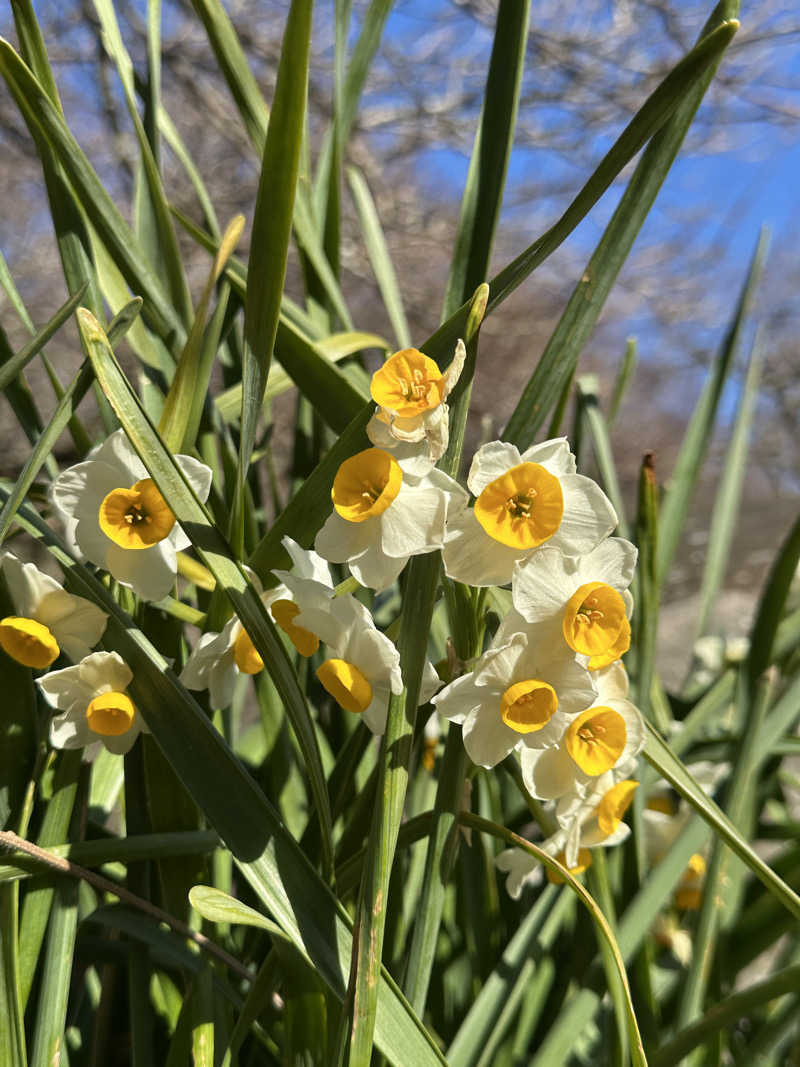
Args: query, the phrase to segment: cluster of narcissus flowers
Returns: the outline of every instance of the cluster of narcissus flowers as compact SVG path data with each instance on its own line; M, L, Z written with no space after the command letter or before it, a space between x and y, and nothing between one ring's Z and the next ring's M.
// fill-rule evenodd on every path
M293 569L273 572L279 584L265 591L251 575L266 610L300 656L315 657L318 682L345 711L359 715L376 735L384 732L390 697L403 691L400 654L353 592L356 582L379 593L392 586L411 557L440 551L448 578L477 588L511 585L512 604L485 650L435 696L442 683L429 663L423 673L420 704L432 699L440 716L461 726L466 751L475 764L489 770L508 757L519 761L523 783L550 820L545 848L576 872L590 863L589 849L621 840L629 832L621 820L637 783L631 778L645 737L641 716L628 697L627 676L621 660L629 645L636 548L611 535L618 520L607 497L592 480L579 474L566 438L551 439L521 452L512 444L494 440L477 450L467 478L468 493L436 466L449 447L448 399L464 366L465 348L461 341L446 372L415 348L396 353L372 376L371 393L377 406L366 430L372 445L342 462L332 482L332 510L310 552L284 537ZM51 742L72 748L99 739L113 752L125 752L145 725L127 690L133 674L115 651L92 652L105 628L105 614L8 554L2 563L16 614L0 621L0 646L21 663L45 671L63 651L75 664L37 679L44 698L61 713L52 722ZM101 568L144 600L160 601L175 589L178 552L190 543L122 429L54 481L51 498L74 553ZM238 677L258 674L265 666L247 631L235 615L220 631L201 634L179 676L190 690L207 690L213 708L229 706ZM516 894L535 867L526 854L514 849L497 859ZM205 501L211 488L211 470L190 456L175 459L198 497ZM353 577L336 588L328 564L346 564Z

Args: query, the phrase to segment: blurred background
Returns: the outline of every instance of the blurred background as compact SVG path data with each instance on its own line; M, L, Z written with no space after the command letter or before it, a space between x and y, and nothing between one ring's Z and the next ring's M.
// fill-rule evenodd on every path
M636 374L614 426L612 445L631 511L642 453L654 450L659 481L668 481L682 435L715 349L720 346L762 224L771 230L771 244L755 312L766 357L740 522L714 627L729 635L745 634L764 571L800 503L800 397L798 215L800 176L800 11L793 2L764 0L742 6L741 25L583 355L579 373L597 375L601 400L608 397L629 337L637 338ZM347 150L366 177L387 236L413 336L419 345L439 322L463 188L485 81L496 5L488 0L396 0ZM501 268L557 219L640 104L693 42L712 6L692 0L541 0L534 4L517 130L493 264ZM232 104L190 0L163 0L163 100L200 172L223 224L237 211L252 219L260 163ZM469 443L499 434L615 207L630 168L572 236L483 326ZM105 53L92 0L40 0L35 3L70 127L128 219L134 196L138 151L113 64ZM37 155L15 104L0 85L0 185L4 192L0 247L35 324L42 325L66 298ZM722 417L665 597L661 668L667 685L682 678L688 654L686 644L718 476L743 380L736 371L723 398ZM277 0L225 0L258 83L270 100L288 4ZM344 190L342 286L357 328L378 332L394 343L362 241L356 211ZM309 149L313 164L331 111L333 72L332 2L318 2L311 69ZM124 40L136 68L145 70L146 0L114 0ZM0 408L0 475L15 477L28 448L4 399ZM199 223L203 218L187 175L165 145L161 168L174 205ZM74 330L64 330L47 347L65 382L81 361ZM196 297L208 271L208 257L177 228ZM14 351L28 338L10 305L0 293L0 322ZM17 40L8 8L0 16L0 33ZM276 403L276 426L291 413L292 397ZM277 458L288 477L291 458L276 436ZM300 293L297 262L290 262L289 293ZM592 474L592 456L585 448L582 469ZM28 375L32 389L42 382L33 366Z

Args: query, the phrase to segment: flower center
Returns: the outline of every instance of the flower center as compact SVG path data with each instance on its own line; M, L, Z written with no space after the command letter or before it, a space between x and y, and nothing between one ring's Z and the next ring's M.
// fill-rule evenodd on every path
M627 733L624 717L609 707L597 706L584 711L572 722L565 733L565 743L567 750L580 769L589 775L596 776L612 768L617 762L625 747Z
M101 530L109 539L122 548L136 550L149 548L166 538L174 527L175 517L151 478L147 478L136 482L131 488L117 488L108 493L100 505L98 518Z
M301 627L295 625L293 621L300 612L299 606L289 599L280 599L273 602L269 609L276 623L288 636L299 653L307 658L315 653L319 646L319 639L314 633Z
M591 656L604 654L615 645L625 618L625 604L619 592L611 586L601 582L590 582L577 589L567 603L562 622L562 629L565 640L573 651Z
M512 548L529 550L548 540L559 529L564 509L562 488L558 479L539 464L526 462L514 467L488 485L477 498L474 509L475 516L485 531L495 540Z
M352 456L341 464L335 477L331 494L335 510L345 520L357 523L380 515L389 507L399 493L403 478L401 469L390 453L378 448L369 448Z
M636 780L624 780L617 783L604 794L597 808L596 812L599 829L607 836L613 834L619 826L624 815L632 801L633 795L639 784Z
M136 712L135 706L130 698L124 693L111 691L94 697L86 709L86 715L90 729L95 733L105 736L118 736L124 734L132 727Z
M622 625L615 641L605 652L592 655L588 664L588 669L594 671L606 667L620 659L628 650L630 646L631 634L630 624L627 616L623 616Z
M558 700L555 690L546 682L535 679L529 679L514 684L505 691L501 699L501 718L511 729L523 734L537 731L543 728L555 713L558 707Z
M50 630L43 624L28 618L11 616L0 620L0 645L6 653L23 666L39 669L46 669L57 659L60 652L59 645Z
M443 398L444 378L435 362L416 349L407 349L393 354L372 377L370 389L372 397L376 403L402 417L414 417L439 406Z
M316 672L318 678L325 689L344 710L357 714L363 713L372 702L372 689L368 680L357 666L341 659L328 659L320 665Z
M243 673L251 675L257 674L263 669L264 665L262 658L256 649L246 630L242 627L234 643L234 661L239 670Z
M579 848L577 862L575 866L571 867L567 867L569 873L575 876L584 872L592 863L591 851L587 848ZM549 882L553 884L563 884L564 880L562 876L546 868L546 876ZM565 850L553 857L564 866L566 866L566 857Z

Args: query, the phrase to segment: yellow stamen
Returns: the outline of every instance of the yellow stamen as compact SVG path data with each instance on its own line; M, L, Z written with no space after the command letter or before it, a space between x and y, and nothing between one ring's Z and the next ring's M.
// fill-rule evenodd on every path
M577 864L573 867L567 868L570 874L576 876L584 872L592 863L592 858L590 850L586 848L579 848ZM563 884L565 880L562 876L546 868L546 876L549 882L553 884ZM564 851L563 851L553 858L566 867L566 856Z
M151 478L147 478L136 482L131 488L117 488L108 493L101 503L98 516L100 528L109 539L122 548L136 550L149 548L166 538L174 527L175 517Z
M502 695L500 712L503 720L511 729L523 734L534 732L543 728L555 713L558 707L558 699L555 690L546 682L534 679L529 679L513 684Z
M622 628L625 617L625 604L619 592L609 585L601 582L591 582L581 586L567 602L562 622L562 629L565 640L573 651L591 656L602 655L614 646Z
M614 643L606 652L591 656L588 665L588 669L593 671L601 669L619 660L630 648L631 632L629 620L624 616L620 631Z
M558 530L563 516L563 494L559 480L539 464L526 462L512 468L489 484L480 494L475 502L474 515L485 531L495 540L509 547L528 550L545 542Z
M107 692L93 698L87 707L86 714L89 726L93 732L105 736L118 736L124 734L132 727L136 713L135 705L126 693L116 692Z
M264 667L263 659L255 648L251 639L246 630L242 627L234 643L234 661L239 670L243 673L251 675L258 674Z
M378 448L369 448L352 456L341 464L335 477L331 495L335 509L340 516L350 522L358 523L380 515L389 507L399 493L403 478L401 469L390 453Z
M280 599L273 602L270 608L271 613L276 623L288 636L299 653L307 658L315 653L319 647L319 638L310 631L295 625L293 621L300 612L299 606L292 601L285 599Z
M594 776L601 774L610 769L616 764L625 747L627 733L624 718L617 712L607 706L598 706L585 710L570 724L565 733L565 744L568 752L579 767L587 774Z
M633 780L624 780L617 783L605 793L596 810L598 825L602 833L609 836L617 830L633 798L633 794L640 783Z
M411 348L396 353L388 358L384 365L373 375L370 388L371 395L377 404L394 412L402 418L414 417L437 407L443 400L445 381L435 362L418 350Z
M344 710L357 714L363 713L372 702L372 689L368 680L357 666L341 659L327 659L316 671L317 677L326 690Z
M60 651L57 641L47 626L32 619L12 616L0 620L0 646L12 658L24 666L39 669L46 669L58 658Z

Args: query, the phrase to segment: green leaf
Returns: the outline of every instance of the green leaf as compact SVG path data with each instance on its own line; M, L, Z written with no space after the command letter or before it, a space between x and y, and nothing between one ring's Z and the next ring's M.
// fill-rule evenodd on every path
M86 292L88 283L84 283L82 287L64 303L48 322L17 354L0 365L0 390L5 389L8 385L41 350L72 314L81 302Z
M685 434L672 477L665 495L662 508L658 557L658 574L662 584L670 568L688 512L688 507L712 433L723 389L736 356L743 328L748 316L762 271L767 245L767 235L762 232L751 260L749 268L729 325Z
M44 430L27 460L11 492L0 511L0 545L4 541L16 513L46 460L51 455L57 441L84 396L94 381L94 373L90 363L86 360L75 378L58 403L52 417Z
M627 339L624 357L616 378L608 410L607 423L609 428L613 427L625 395L635 373L637 361L637 341L635 337Z
M653 718L659 729L666 731L670 721L661 714L659 706L651 698L655 667L655 659L658 629L659 591L657 564L660 529L658 511L659 507L658 490L652 453L647 453L643 460L639 476L636 539L639 552L637 564L637 609L633 620L636 654L636 686L637 702L646 717Z
M189 891L189 899L192 906L197 912L210 922L234 925L244 925L257 927L265 930L274 938L289 940L284 931L276 924L258 912L229 895L213 887L201 885L196 885Z
M31 1067L50 1067L60 1061L60 1052L65 1042L64 1034L72 974L72 964L78 921L78 883L61 881L57 887L52 905L48 931L46 952L41 985L38 999L32 1052L30 1060Z
M460 216L444 303L442 318L447 320L487 277L495 231L501 207L509 158L513 140L526 49L530 11L530 0L500 0L479 126L477 131L462 200Z
M687 1054L704 1043L721 1030L731 1027L749 1016L751 1012L786 994L796 993L800 985L800 967L794 966L783 970L762 981L752 985L719 1001L692 1025L680 1031L663 1045L651 1059L651 1067L672 1067L683 1062ZM793 1012L797 1011L795 998Z
M45 91L8 42L0 38L0 70L32 134L46 139L68 178L82 207L131 289L144 299L143 316L156 333L164 339L168 346L180 349L185 339L185 331L178 315L164 292L159 280L143 255L133 234L63 120L62 116Z
M221 239L219 250L214 260L196 310L186 343L179 359L169 391L165 400L159 424L159 431L165 444L174 452L188 452L193 448L198 430L204 401L208 390L212 368L211 358L204 359L203 342L211 299L216 283L239 240L245 223L244 215L237 215L232 219ZM209 354L213 360L213 351Z
M276 336L293 218L300 151L306 104L313 0L292 0L283 41L272 108L267 129L252 231L245 308L245 332L246 344L243 369L243 392L240 458L240 477L249 464Z
M645 758L695 809L730 848L793 915L800 918L800 898L754 851L714 801L709 798L666 744L649 725L644 751Z
M601 484L612 503L617 514L619 521L616 533L622 537L629 538L629 531L624 509L624 503L614 460L609 433L609 426L600 408L597 393L597 382L594 377L579 378L576 384L577 394L582 414L586 421L592 440L594 454L600 474Z
M747 674L749 690L752 695L761 676L772 660L779 624L786 604L793 578L800 562L800 516L798 516L782 545L771 567L756 610L750 633L750 648L747 659Z
M631 998L624 961L620 949L604 914L588 891L557 861L542 849L503 827L472 813L462 812L459 817L460 822L484 833L488 833L504 841L510 846L520 848L543 863L546 868L565 881L589 912L598 933L598 940L608 947L612 963L610 970L621 984L626 1017L624 1021L626 1025L631 1047L631 1060L635 1067L646 1067L647 1063Z
M355 205L358 212L362 233L370 261L399 349L412 347L411 335L404 308L399 285L375 204L364 176L356 167L348 167L347 176Z
M313 725L293 668L267 611L254 587L193 492L177 464L146 417L134 392L119 367L101 327L87 310L78 311L79 331L97 378L145 466L220 587L225 592L262 658L277 688L288 714L302 751L323 833L323 848L327 863L332 868L331 818L321 759Z
M24 1022L24 1004L20 992L19 946L17 925L18 915L18 897L16 887L0 887L0 1048L4 1049L10 1066L27 1067Z
M730 549L738 518L743 484L747 466L748 445L751 425L758 397L763 357L762 346L757 338L753 347L722 475L713 506L706 558L700 593L700 604L695 632L695 640L705 633L730 560Z
M311 963L336 996L343 999L351 949L350 920L284 826L282 820L190 694L182 687L169 665L87 569L71 559L53 532L28 505L22 507L19 519L27 531L41 538L63 569L69 589L94 601L110 614L104 643L118 651L133 670L132 694L162 750L208 820L233 853L240 870L271 915ZM399 1067L407 1067L409 1062L426 1067L445 1063L435 1043L409 1007L385 970L381 978L375 1036L377 1048ZM81 752L66 753L80 761Z
M582 349L598 317L607 296L680 147L694 115L724 51L738 28L738 20L724 17L728 9L736 7L735 3L720 2L695 46L649 97L557 224L492 280L488 313L495 309L563 240L599 199L625 164L650 140L606 229L563 314L502 435L521 449L528 447L573 374Z
M220 0L192 0L192 4L203 23L218 64L226 80L250 138L257 151L261 154L266 136L268 117L267 106L250 69L236 32Z

